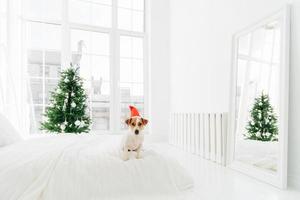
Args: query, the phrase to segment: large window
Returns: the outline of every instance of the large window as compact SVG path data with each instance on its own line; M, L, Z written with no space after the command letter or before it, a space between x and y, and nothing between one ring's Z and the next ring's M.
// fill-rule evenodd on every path
M146 57L146 47L147 37L145 29L145 21L144 0L25 0L23 7L26 41L26 65L29 76L29 100L31 107L31 133L39 132L40 122L44 120L42 114L48 106L50 92L54 90L58 82L61 70L67 67L66 63L72 62L80 66L80 74L84 79L84 84L88 97L88 111L92 119L92 130L99 132L109 132L114 133L124 130L124 120L129 115L128 106L133 105L139 108L142 114L147 113L147 103L145 96L147 96Z

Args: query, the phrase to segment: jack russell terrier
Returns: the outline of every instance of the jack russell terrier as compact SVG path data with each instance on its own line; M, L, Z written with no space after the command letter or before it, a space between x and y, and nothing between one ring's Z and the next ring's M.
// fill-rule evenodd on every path
M129 131L124 135L121 146L122 150L122 159L125 161L129 159L131 151L132 152L136 152L136 157L137 159L141 158L141 150L143 145L144 137L143 130L146 125L147 125L148 121L148 120L141 117L138 111L135 107L131 106L129 106L131 113L131 117L125 120L125 122L127 125L129 129Z

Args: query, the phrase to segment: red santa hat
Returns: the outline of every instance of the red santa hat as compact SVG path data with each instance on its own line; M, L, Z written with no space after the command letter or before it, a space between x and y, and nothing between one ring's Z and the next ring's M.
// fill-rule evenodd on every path
M137 109L133 106L129 106L131 113L131 117L140 116L140 115Z

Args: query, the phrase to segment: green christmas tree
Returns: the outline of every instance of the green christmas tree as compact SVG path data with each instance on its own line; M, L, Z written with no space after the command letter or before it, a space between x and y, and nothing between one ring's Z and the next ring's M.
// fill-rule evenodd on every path
M83 87L83 81L78 74L78 68L73 67L72 64L69 68L61 72L61 78L55 91L51 92L50 104L46 111L44 115L46 118L45 122L41 123L41 129L49 132L60 133L80 133L89 131L91 122L90 117L86 113L87 106L86 104L87 96Z
M255 98L255 101L252 109L250 112L251 118L246 127L247 133L245 134L244 135L246 139L254 140L267 141L278 141L278 133L277 118L275 114L272 106L270 103L269 96L266 94L262 93L258 98Z

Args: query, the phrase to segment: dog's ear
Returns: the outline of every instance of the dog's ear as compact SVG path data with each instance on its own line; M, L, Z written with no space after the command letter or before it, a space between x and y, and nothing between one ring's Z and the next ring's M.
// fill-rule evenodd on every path
M128 126L130 124L132 119L130 118L129 118L125 120L125 122Z
M142 118L142 121L143 125L147 125L148 121L147 119Z

